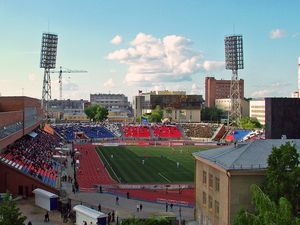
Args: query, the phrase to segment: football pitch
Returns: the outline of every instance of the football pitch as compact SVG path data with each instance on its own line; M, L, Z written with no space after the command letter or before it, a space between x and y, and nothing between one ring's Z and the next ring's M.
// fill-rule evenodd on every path
M194 181L195 160L192 154L194 152L211 148L209 147L195 146L173 147L165 147L159 146L155 147L127 146L119 146L117 147L97 147L97 152L112 177L113 178L121 183L190 183Z

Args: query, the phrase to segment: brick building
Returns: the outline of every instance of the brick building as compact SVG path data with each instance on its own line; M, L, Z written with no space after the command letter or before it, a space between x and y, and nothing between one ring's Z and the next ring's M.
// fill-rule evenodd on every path
M21 96L13 97L0 97L0 154L4 151L5 147L19 139L25 135L30 133L42 123L43 113L40 100L33 98ZM36 178L24 174L12 164L6 163L1 157L0 164L0 193L8 191L14 195L25 195L27 196L32 195L32 190L38 187L54 192L57 190L43 183Z
M31 131L40 125L42 121L43 113L40 100L28 97L19 96L17 97L0 97L0 150L7 146Z
M226 99L230 98L230 86L231 80L217 80L213 77L205 77L205 106L208 107L214 107L215 105L215 100L218 99ZM241 99L244 99L244 80L240 78L239 83L240 95Z

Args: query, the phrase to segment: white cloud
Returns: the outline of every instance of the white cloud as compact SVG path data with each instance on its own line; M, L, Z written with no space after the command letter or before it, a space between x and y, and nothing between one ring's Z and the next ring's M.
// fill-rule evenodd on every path
M224 70L225 66L225 62L223 61L210 61L206 60L205 62L204 60L203 67L205 70L210 72L211 71L217 71Z
M291 83L285 82L277 82L266 85L263 85L259 87L259 90L256 90L252 92L251 97L257 98L266 97L272 97L287 96L286 89L287 87L291 86Z
M191 89L191 94L198 94L199 95L201 91L201 89L199 85L195 83L193 83Z
M117 45L121 44L123 39L122 38L120 35L116 35L110 42L112 44Z
M103 86L107 88L114 88L116 86L112 78L109 79L105 82L104 82Z
M206 61L202 64L203 57L199 50L192 49L192 41L183 36L171 35L166 36L161 39L148 34L140 33L130 42L130 46L127 48L117 50L108 54L107 59L112 60L116 60L123 64L129 65L124 82L128 85L136 85L140 87L155 86L159 85L161 83L168 82L191 81L191 76L203 69L209 71L224 69L224 62L214 61Z
M286 36L286 34L285 30L277 28L278 29L271 30L269 36L270 34L270 38L273 39L278 39L282 38Z

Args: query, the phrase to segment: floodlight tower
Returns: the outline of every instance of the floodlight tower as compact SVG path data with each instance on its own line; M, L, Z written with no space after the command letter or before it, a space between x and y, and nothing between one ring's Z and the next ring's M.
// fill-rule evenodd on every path
M238 120L241 118L241 103L239 83L238 74L238 70L244 68L243 51L243 40L242 35L233 35L231 36L226 36L225 39L225 59L226 69L232 71L231 81L230 88L230 110L228 116L228 124L233 125L237 125Z
M58 41L58 36L54 34L48 33L43 33L42 37L41 54L40 68L44 68L44 77L43 81L42 98L42 106L44 109L47 114L47 101L52 99L51 98L51 86L50 69L54 69L56 66L57 45Z

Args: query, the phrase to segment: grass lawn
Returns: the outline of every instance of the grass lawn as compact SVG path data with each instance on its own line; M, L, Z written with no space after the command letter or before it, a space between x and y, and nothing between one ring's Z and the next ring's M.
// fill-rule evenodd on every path
M97 147L97 151L112 177L122 183L188 183L194 181L195 162L192 153L196 151L208 149L209 147L190 146L178 147L165 147L157 146L159 147L150 146L152 147L130 146L123 147L117 146L119 147ZM179 167L177 169L177 162L179 163Z

